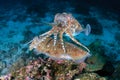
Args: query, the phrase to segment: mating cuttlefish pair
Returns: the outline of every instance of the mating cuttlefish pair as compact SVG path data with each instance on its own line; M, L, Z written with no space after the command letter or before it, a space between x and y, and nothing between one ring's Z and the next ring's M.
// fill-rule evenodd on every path
M87 47L80 43L74 38L73 34L76 33L85 32L86 36L87 35L90 33L91 29L89 24L88 23L85 29L83 29L81 25L71 14L65 13L58 13L55 15L54 22L52 23L46 23L49 24L53 28L49 31L34 38L31 43L29 48L30 50L34 49L41 53L43 53L49 56L50 58L55 59L63 59L72 60L78 62L84 61L88 56L90 56L89 52L91 51L87 48ZM72 41L76 43L78 45L84 48L84 49L81 48L70 43L66 42L63 41L63 34L65 33L70 37ZM50 36L54 35L54 39L50 38Z

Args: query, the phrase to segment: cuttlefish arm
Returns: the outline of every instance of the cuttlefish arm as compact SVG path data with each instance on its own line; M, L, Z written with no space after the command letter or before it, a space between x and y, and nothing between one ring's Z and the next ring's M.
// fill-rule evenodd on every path
M87 52L91 52L90 51L87 47L80 43L73 37L71 32L68 30L67 29L66 33L71 39L73 41L77 44L81 46L87 50Z
M44 33L40 35L39 34L39 38L45 37L47 35L51 33L51 31L49 31Z
M63 39L63 35L64 31L61 31L59 36L60 38L61 43L63 51L64 51L65 54L66 52L66 51Z
M34 43L30 45L30 50L32 50L34 48L38 47L40 43L44 41L53 34L55 29L54 28L54 27L49 31L40 35L38 36L40 37L35 37L32 41L31 43Z
M57 37L58 33L54 33L54 46L55 46L57 41Z

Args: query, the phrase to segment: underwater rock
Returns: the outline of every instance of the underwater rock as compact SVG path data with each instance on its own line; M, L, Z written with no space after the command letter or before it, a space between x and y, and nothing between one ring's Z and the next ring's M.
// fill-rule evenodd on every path
M104 51L102 45L101 47L101 42L98 40L96 40L96 41L90 44L89 47L91 51L92 55L92 56L87 59L86 62L87 63L88 63L86 66L85 70L88 71L96 71L101 70L106 62L106 59L103 55Z
M81 74L77 77L73 80L108 80L106 78L102 77L95 73L84 73L82 74Z
M88 71L96 71L101 70L106 62L105 58L98 53L97 53L95 54L94 54L86 60L86 63L88 63L86 66L85 70Z

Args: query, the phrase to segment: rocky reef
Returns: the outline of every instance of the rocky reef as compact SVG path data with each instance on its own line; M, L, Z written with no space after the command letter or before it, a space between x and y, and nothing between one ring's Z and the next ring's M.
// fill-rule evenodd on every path
M103 77L100 77L98 74L94 73L88 73L83 71L83 70L86 66L86 64L84 63L76 64L75 62L66 60L56 61L49 58L43 59L39 57L38 59L31 60L27 65L23 67L18 70L15 71L15 70L9 74L5 76L0 77L1 80L7 80L5 79L12 80L32 80L30 79L39 80L44 80L42 79L47 80L73 80L71 79L80 80L86 80L84 79L94 80L98 79L99 80L107 80Z

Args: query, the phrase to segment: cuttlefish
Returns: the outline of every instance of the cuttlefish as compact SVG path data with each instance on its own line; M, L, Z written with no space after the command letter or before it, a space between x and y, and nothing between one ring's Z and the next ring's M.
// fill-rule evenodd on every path
M42 42L43 43L37 44L39 45L35 48L35 52L36 50L38 54L40 53L41 55L41 53L45 54L54 60L65 60L63 59L68 60L72 60L77 63L83 62L86 58L90 56L90 54L86 51L80 47L77 46L67 42L63 43L66 45L66 52L68 53L64 53L64 52L61 45L60 40L57 40L57 44L55 46L53 45L54 41L52 38L47 38L47 39ZM35 38L34 39L30 45L29 49L32 50L33 49L33 45L35 45L39 40L37 37Z
M58 59L64 58L65 59L71 59L77 61L81 60L82 59L84 60L88 55L89 57L89 54L90 50L85 46L81 43L76 40L73 35L73 34L83 32L87 35L90 33L91 29L90 25L88 23L86 27L87 28L83 28L79 22L71 15L73 14L63 13L57 13L54 18L54 22L52 23L45 23L51 26L52 27L49 31L42 34L34 38L31 42L30 46L30 50L35 49L40 52L42 52L50 56L51 58ZM66 42L63 41L63 35L64 33L68 35L72 41L76 43L78 45L82 47L82 48L80 48L70 43ZM49 38L53 35L53 39ZM85 49L82 49L83 47Z
M64 44L63 37L63 35L64 33L68 35L72 41L76 43L78 45L82 47L88 52L90 52L90 50L85 46L81 43L76 40L73 35L76 33L85 32L86 36L87 35L90 33L91 29L90 25L88 23L86 27L87 28L83 28L79 22L71 15L73 14L69 14L64 12L65 13L57 13L54 18L54 22L52 23L44 23L50 25L52 27L50 31L49 29L49 31L42 34L38 36L39 39L38 44L37 42L35 46L32 47L34 47L38 46L39 43L41 43L46 39L52 35L54 36L54 44L53 42L54 47L57 43L56 43L58 39L60 40L62 48L65 54L66 52L66 48Z

